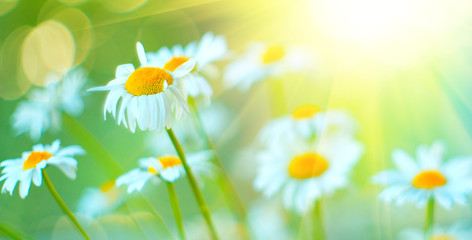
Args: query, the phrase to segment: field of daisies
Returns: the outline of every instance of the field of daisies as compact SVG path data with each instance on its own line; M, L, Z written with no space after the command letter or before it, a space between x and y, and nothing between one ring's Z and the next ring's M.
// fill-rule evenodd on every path
M0 3L0 239L61 239L290 240L472 240L472 41L472 2L437 0L398 1L300 0L219 1L175 0L7 0Z

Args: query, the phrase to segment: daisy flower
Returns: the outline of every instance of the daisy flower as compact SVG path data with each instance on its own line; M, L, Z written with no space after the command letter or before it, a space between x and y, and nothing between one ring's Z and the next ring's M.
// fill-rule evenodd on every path
M467 240L472 239L472 229L462 222L458 222L448 227L437 227L433 229L432 236L428 239L433 240ZM420 229L411 228L413 229L406 229L401 232L399 236L399 240L424 240L424 231Z
M416 160L403 150L397 149L392 152L393 163L397 169L393 169L382 171L372 177L374 183L388 186L378 197L388 203L394 202L398 205L402 205L406 201L414 203L423 208L431 197L441 205L446 208L452 207L454 203L467 204L469 195L472 189L472 157L466 156L455 157L445 162L442 162L445 152L445 147L444 143L440 141L436 141L429 148L425 145L421 145L417 148L416 155Z
M76 179L77 160L73 158L76 155L82 155L86 152L81 147L76 145L65 147L60 150L60 141L56 140L50 145L46 145L38 144L34 146L32 151L28 151L23 153L21 158L4 160L0 163L0 167L4 167L0 181L6 180L2 188L2 193L8 192L12 195L17 183L19 182L19 189L20 197L24 198L27 196L32 182L37 186L41 186L42 182L42 169L46 168L49 165L55 165L68 177L71 179Z
M169 182L173 182L185 175L185 171L181 161L177 156L169 155L158 157L159 158L151 157L143 158L139 159L139 167L130 171L119 177L116 181L116 186L127 185L127 189L128 193L134 192L136 190L141 191L146 183L151 180L155 182L162 180ZM193 172L198 176L212 176L216 173L216 168L209 160L211 159L212 155L211 151L202 151L188 155L188 162Z
M171 71L156 67L150 67L146 57L144 48L139 41L137 44L137 53L141 64L140 68L135 69L132 64L124 64L117 67L115 79L111 81L105 86L89 89L89 91L109 91L105 104L104 110L105 120L107 112L112 113L113 117L117 118L118 124L122 123L134 133L137 124L141 130L160 130L171 127L173 122L177 119L184 113L188 113L188 109L185 97L175 84L176 80L190 73L195 66L195 60L189 59ZM122 99L120 108L118 112L118 101Z
M280 192L285 208L295 210L300 214L311 208L314 202L322 196L332 194L335 190L346 187L349 182L349 174L353 167L359 160L363 152L363 147L359 142L352 138L345 136L337 138L317 138L314 142L309 142L299 139L292 141L284 141L271 145L266 149L262 150L257 157L260 162L259 171L254 182L255 189L262 192L267 197L271 197Z
M87 188L82 196L79 201L78 208L78 212L94 218L100 217L106 214L111 212L120 206L123 202L123 197L122 193L119 189L115 187L115 181L111 180L106 182L99 187L91 187Z
M35 89L30 92L27 100L21 101L12 116L12 122L14 130L19 135L29 131L32 140L36 141L40 139L43 132L49 129L58 130L61 124L61 113L64 112L71 115L76 116L80 115L83 111L83 101L81 95L81 90L86 80L86 76L83 69L78 68L70 71L63 76L62 79L57 79L57 75L49 75L47 82L52 82L45 87Z
M161 67L166 70L173 72L180 66L191 58L195 59L196 65L192 71L182 79L183 86L187 94L194 98L202 96L206 102L209 102L213 92L212 88L205 78L200 74L204 71L208 64L221 59L227 51L226 39L220 35L215 36L212 32L206 32L199 43L193 42L184 47L181 45L176 45L171 48L163 47L156 52L147 54L148 60L151 66Z
M298 106L290 115L279 117L268 122L262 129L259 135L259 139L262 143L269 144L276 142L282 139L293 140L299 137L301 137L306 140L313 140L316 136L335 137L346 135L349 136L353 136L357 129L357 125L355 121L347 112L340 110L330 110L324 111L319 106L311 104Z
M226 67L223 78L225 86L228 88L237 88L241 91L247 91L254 83L259 82L267 78L281 76L286 73L292 72L294 73L308 69L311 64L311 60L307 53L306 49L293 46L286 46L276 45L268 46L262 43L253 43L248 47L247 52Z

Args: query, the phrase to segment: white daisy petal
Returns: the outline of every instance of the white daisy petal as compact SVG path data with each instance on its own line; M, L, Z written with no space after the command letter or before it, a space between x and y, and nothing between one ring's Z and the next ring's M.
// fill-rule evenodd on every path
M395 201L398 206L408 201L414 203L420 207L425 207L428 201L433 197L439 205L447 209L453 207L455 203L462 204L467 202L467 196L472 192L469 183L472 179L469 180L470 168L472 165L472 157L457 157L450 160L443 164L441 163L445 150L445 145L439 141L435 141L431 147L424 145L420 145L416 151L417 160L412 159L407 153L402 150L395 150L392 155L395 165L401 171L391 170L383 171L373 177L374 183L388 185L387 189L382 192L379 197L388 202Z
M137 42L136 46L137 50L138 58L141 64L141 66L148 66L147 58L145 52L144 48L141 42Z

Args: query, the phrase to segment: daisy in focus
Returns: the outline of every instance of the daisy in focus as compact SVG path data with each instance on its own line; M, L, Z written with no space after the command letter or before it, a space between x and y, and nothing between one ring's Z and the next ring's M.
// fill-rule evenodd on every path
M172 72L174 72L177 68L190 59L195 59L196 64L192 71L182 79L182 84L187 94L194 98L201 96L207 104L213 94L212 87L202 75L206 67L213 62L221 59L227 53L227 46L225 37L220 35L215 36L212 32L207 32L202 38L199 43L193 42L184 47L181 45L176 45L171 48L164 47L153 53L147 53L148 60L151 66L161 67L165 70Z
M267 78L271 78L281 76L287 73L294 73L308 70L312 66L312 61L306 49L300 47L275 45L269 46L262 43L253 43L248 47L247 52L226 67L223 78L225 86L230 89L237 88L241 91L247 91L254 83L262 81Z
M437 227L433 229L432 236L428 239L433 240L467 240L472 239L472 229L468 226L462 222L458 222L448 227ZM425 239L424 235L424 231L420 229L416 229L406 229L402 231L399 235L399 240L423 240Z
M117 120L119 125L122 123L133 132L135 132L137 124L141 130L162 130L165 128L170 128L175 120L180 118L183 113L188 114L188 109L186 99L184 95L177 86L177 79L185 76L195 68L195 60L188 59L172 71L156 67L151 67L148 63L144 48L142 44L138 41L137 46L137 52L141 67L136 69L132 64L124 64L117 67L115 79L111 81L105 86L89 89L89 91L109 91L105 104L104 110L105 120L107 112L111 113ZM120 108L118 110L118 101L122 99Z
M124 201L124 197L122 191L115 187L115 181L107 181L99 187L90 187L84 190L84 194L80 198L78 206L78 212L94 218L100 217L104 215L112 212L121 205Z
M259 139L263 144L272 144L273 142L277 142L283 139L290 141L295 140L298 136L306 140L314 140L317 136L328 137L353 136L357 129L357 124L353 118L346 112L341 110L328 110L324 111L321 107L311 104L305 104L307 105L302 105L293 110L291 114L273 119L266 124L260 132Z
M21 158L4 160L0 163L0 167L3 167L2 174L0 181L5 181L2 189L2 193L9 192L11 196L18 182L19 184L19 192L21 198L25 198L28 194L32 182L37 186L41 186L42 182L42 169L46 168L49 165L53 165L59 168L69 179L76 179L77 161L74 157L76 155L82 155L86 153L81 147L76 145L65 147L60 150L60 141L56 140L50 145L46 145L38 144L34 146L32 151L28 151L23 153Z
M139 168L134 169L116 179L116 185L118 187L124 185L128 185L127 190L129 194L135 191L141 191L146 183L150 181L157 183L161 180L169 182L174 182L186 174L181 161L177 156L169 155L158 157L159 158L151 157L143 158L139 159ZM189 153L187 159L190 167L197 177L204 176L213 177L217 170L215 166L210 162L212 155L211 151L203 151L195 153Z
M283 202L286 209L294 210L299 213L303 213L311 208L316 200L323 196L329 195L339 189L346 187L349 183L349 175L353 167L359 160L364 150L362 145L354 139L346 136L337 138L318 138L313 142L307 142L302 139L298 139L294 141L283 141L278 144L273 144L259 153L257 157L260 162L259 171L254 182L255 189L262 192L267 197L271 197L281 192Z
M380 193L379 198L388 203L395 202L398 206L406 202L416 203L420 207L424 207L431 197L440 205L446 208L452 207L455 203L464 204L468 203L468 197L472 189L472 157L468 156L455 157L447 161L443 162L444 155L446 149L444 143L440 141L436 141L429 147L425 145L420 145L417 149L415 159L403 150L397 149L392 152L393 163L397 169L393 169L382 171L372 177L373 182L380 185L387 185L387 188Z
M56 130L60 129L61 123L61 113L65 113L74 116L80 115L83 111L84 106L81 93L81 90L86 81L86 75L84 69L78 68L66 73L60 80L54 75L50 75L46 81L51 83L44 87L32 90L28 96L28 100L21 101L12 116L12 122L14 130L18 135L29 132L32 140L37 141L40 139L43 132L49 129Z

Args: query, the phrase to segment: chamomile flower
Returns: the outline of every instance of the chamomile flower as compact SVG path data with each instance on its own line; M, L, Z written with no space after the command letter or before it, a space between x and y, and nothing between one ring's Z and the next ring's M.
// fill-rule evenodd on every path
M78 212L94 218L100 217L115 210L117 208L123 203L124 198L122 193L119 189L115 187L115 181L111 180L106 182L99 187L91 187L87 188L82 196L79 201L78 208Z
M30 138L34 141L38 141L41 137L43 132L46 131L52 127L56 130L60 121L59 117L59 113L55 109L51 109L46 103L32 100L27 100L19 103L15 111L12 116L12 120L13 128L18 136L29 131Z
M452 207L454 203L467 204L469 195L472 189L472 157L468 156L462 156L453 158L445 162L442 162L445 154L445 147L444 143L440 141L436 141L429 148L425 145L421 145L417 148L416 155L416 160L403 150L397 149L392 152L392 159L394 164L397 169L393 169L382 171L375 175L372 179L374 183L388 186L378 197L388 203L394 202L398 205L401 205L407 201L414 203L423 208L431 197L440 205L446 208Z
M166 70L172 72L176 70L180 66L191 58L195 59L196 65L192 71L182 79L183 86L187 94L194 98L202 96L207 103L208 103L213 93L212 87L201 74L207 65L222 58L227 51L226 39L220 35L216 36L211 32L205 33L199 43L193 42L184 47L181 45L176 45L171 48L163 47L156 52L147 54L148 60L151 66L161 67Z
M267 197L271 197L280 192L285 208L295 210L300 213L302 213L311 208L313 203L322 196L332 194L335 190L346 187L349 182L349 174L353 167L359 160L363 152L363 147L359 142L352 138L347 136L336 138L318 138L314 141L310 142L299 139L292 141L282 141L277 144L273 144L259 153L257 158L260 162L259 171L254 183L255 189L262 192Z
M357 126L355 121L347 112L340 110L330 110L324 111L318 106L311 104L298 106L290 115L279 117L268 122L259 135L259 139L262 143L267 144L279 141L281 139L293 140L299 137L301 137L306 140L314 139L315 137L323 135L325 137L336 137L346 135L351 136L355 133Z
M12 116L12 122L14 130L19 135L29 131L32 140L36 141L40 139L43 132L50 129L55 130L59 130L61 123L61 114L64 112L71 115L76 116L80 115L83 111L83 101L81 95L81 90L86 80L86 76L83 69L77 68L66 73L60 80L54 75L48 75L46 82L52 82L45 87L34 89L29 93L27 100L21 101Z
M254 83L262 81L267 78L282 76L283 74L292 72L294 73L306 70L310 67L312 61L307 53L306 49L293 46L287 46L276 45L268 46L262 43L253 43L248 47L247 52L226 67L225 72L223 77L224 83L227 88L237 88L241 91L247 91Z
M165 128L170 128L175 120L181 117L182 113L188 113L188 109L186 100L183 94L176 86L176 80L190 73L195 66L195 60L189 59L171 71L156 67L150 67L142 44L137 42L137 53L142 67L135 69L132 64L125 64L117 67L115 79L111 81L105 86L89 89L89 91L109 91L105 104L104 110L105 120L107 112L112 113L113 117L117 118L118 124L122 123L134 133L136 129L137 124L141 130L162 130ZM122 99L120 108L117 113L119 99Z
M25 198L28 194L32 182L37 186L42 185L42 169L46 168L49 165L55 165L68 177L71 179L76 179L77 160L73 158L76 155L81 155L86 152L81 147L76 145L65 147L60 150L60 141L56 140L50 145L46 145L38 144L34 146L32 151L28 151L23 153L21 158L4 160L0 163L0 167L4 167L0 181L6 180L2 188L2 193L8 192L12 195L17 183L19 182L19 192L21 198Z
M467 240L472 239L472 229L462 222L458 222L448 227L437 227L433 228L432 234L429 240ZM411 229L406 229L399 233L399 240L424 240L424 230L420 229L413 228Z
M143 158L139 159L139 168L134 169L116 179L116 186L127 185L128 194L136 190L141 191L146 183L151 180L155 182L162 180L169 182L173 182L185 175L185 171L181 161L177 156L169 155L158 157L159 158L151 157ZM212 155L210 151L201 151L203 152L191 153L187 155L189 165L193 172L198 176L208 176L210 177L214 175L216 171L216 167L209 161Z

